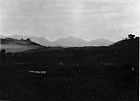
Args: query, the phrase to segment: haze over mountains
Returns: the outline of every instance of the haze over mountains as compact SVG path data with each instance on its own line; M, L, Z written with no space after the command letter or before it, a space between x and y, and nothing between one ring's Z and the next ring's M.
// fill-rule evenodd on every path
M29 38L33 41L41 45L46 46L55 46L70 47L75 47L90 46L107 46L113 44L113 42L105 39L99 39L88 41L86 41L80 38L76 38L72 36L67 37L63 38L60 38L53 42L50 41L45 38L41 37L30 36L16 35L11 35L13 36L8 36L8 37L17 39L21 39L21 38L25 39Z

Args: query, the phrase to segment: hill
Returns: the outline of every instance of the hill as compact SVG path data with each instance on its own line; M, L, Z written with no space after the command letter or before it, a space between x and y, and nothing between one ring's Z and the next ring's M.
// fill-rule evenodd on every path
M139 45L139 37L136 37L132 39L127 39L121 40L117 42L110 45L110 47L117 47L120 48L118 47L122 48L126 47L124 48L129 47L130 48L131 46L131 48L140 46Z
M72 62L80 62L80 64L89 64L89 63L95 66L95 63L97 66L98 62L110 64L114 63L121 64L121 63L123 64L125 63L130 64L130 63L135 61L137 58L135 60L135 56L136 58L138 54L139 38L134 38L136 39L132 39L122 40L117 42L109 46L103 46L97 47L93 46L79 47L65 47L67 48L59 47L41 48L28 51L24 52L24 56L28 56L31 57L30 61L37 63L37 62L41 62L41 64L47 63L46 62L55 64L59 61L71 62L67 64L73 64ZM38 58L31 58L33 57L40 57ZM130 56L132 58L127 58ZM71 39L73 39L72 36ZM91 62L92 60L92 64ZM135 64L134 62L133 64ZM39 61L40 60L42 61Z
M17 35L11 35L13 36L9 36L7 37L18 39L23 39L21 38L25 39L30 38L32 41L37 43L43 46L56 46L53 44L54 43L50 41L43 37L39 37L31 36Z
M33 49L39 48L42 47L42 46L36 43L31 41L30 39L24 40L23 39L21 40L10 38L1 38L0 41L1 39L1 44L0 42L1 47L0 48L1 50L4 49L7 51L5 52L19 52L28 50Z

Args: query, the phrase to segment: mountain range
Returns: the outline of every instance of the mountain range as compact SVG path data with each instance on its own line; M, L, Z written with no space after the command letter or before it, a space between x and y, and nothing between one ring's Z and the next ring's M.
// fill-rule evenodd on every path
M23 39L21 38L25 39L30 38L32 41L37 43L43 46L53 46L51 47L55 46L70 47L75 47L90 46L108 46L114 43L114 42L104 39L99 39L88 41L86 41L80 38L78 38L71 36L63 38L60 38L54 41L55 42L50 41L45 38L41 37L30 36L16 35L11 35L13 36L9 36L7 37L18 39Z

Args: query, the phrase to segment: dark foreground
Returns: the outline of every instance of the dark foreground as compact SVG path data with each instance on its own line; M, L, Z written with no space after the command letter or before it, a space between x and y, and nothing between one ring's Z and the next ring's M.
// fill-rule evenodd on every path
M139 75L139 58L138 60L139 54L139 43L137 39L131 40L125 40L119 43L112 46L106 47L94 47L72 48L45 48L18 53L1 53L0 72L0 100L21 101L138 101L139 78L138 73Z

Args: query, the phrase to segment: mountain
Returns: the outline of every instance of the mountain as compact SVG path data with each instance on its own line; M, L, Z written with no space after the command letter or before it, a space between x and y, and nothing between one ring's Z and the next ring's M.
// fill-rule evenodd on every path
M87 42L82 39L73 37L71 36L69 36L69 37L57 39L54 43L59 46L69 47L73 47L80 46L78 47L82 46L86 46Z
M71 36L66 38L61 38L55 41L55 45L56 44L60 46L69 47L74 47L79 46L77 47L88 46L108 46L114 43L110 41L105 39L100 39L88 41L82 40L84 39L76 38Z
M23 38L24 39L30 38L31 40L43 46L53 46L51 47L55 46L70 47L76 47L91 46L108 46L114 43L110 41L105 39L100 39L88 41L86 41L80 38L78 38L71 36L63 38L60 38L53 42L50 41L42 37L27 36L17 35L13 35L8 37L19 39Z
M0 50L5 49L7 53L8 52L19 52L28 50L32 49L36 49L42 47L42 46L36 43L31 41L32 40L27 39L29 40L23 40L25 39L20 40L11 38L0 38L1 42L0 47L1 45Z
M43 46L54 46L53 42L51 42L46 39L42 37L29 36L17 35L13 35L8 37L11 37L9 38L21 39L21 38L25 39L30 38L32 41L37 43Z
M108 46L112 44L113 44L113 42L105 39L97 39L95 40L91 40L89 43L90 46Z

